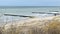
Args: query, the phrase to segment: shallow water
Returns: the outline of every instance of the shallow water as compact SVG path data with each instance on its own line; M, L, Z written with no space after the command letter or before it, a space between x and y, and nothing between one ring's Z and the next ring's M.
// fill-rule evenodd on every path
M11 16L4 16L4 14L11 14L24 15L31 16L42 17L53 16L53 14L43 14L31 13L34 12L49 12L56 11L60 11L60 7L23 7L15 8L17 7L13 8L8 8L4 7L6 8L0 8L0 24L6 22L10 21L19 20L28 19L23 17L19 17L15 16L17 17Z

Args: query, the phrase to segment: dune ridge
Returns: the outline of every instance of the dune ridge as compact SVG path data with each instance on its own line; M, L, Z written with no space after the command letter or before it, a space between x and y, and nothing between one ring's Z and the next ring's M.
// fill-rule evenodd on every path
M9 24L11 23L5 25L2 27L0 27L0 34L60 34L60 16L51 16L53 17L40 18L30 18L26 20L15 22L17 23L13 23Z

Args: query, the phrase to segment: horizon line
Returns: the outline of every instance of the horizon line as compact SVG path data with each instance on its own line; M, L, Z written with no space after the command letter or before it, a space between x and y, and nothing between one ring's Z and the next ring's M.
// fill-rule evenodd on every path
M0 8L39 8L44 7L48 7L52 8L53 7L60 7L60 6L0 6Z

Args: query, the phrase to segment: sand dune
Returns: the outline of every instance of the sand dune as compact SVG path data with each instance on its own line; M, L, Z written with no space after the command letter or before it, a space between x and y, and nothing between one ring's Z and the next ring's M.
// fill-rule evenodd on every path
M26 20L20 21L15 22L17 23L11 23L7 24L2 27L1 28L0 33L3 34L60 34L60 16L51 16L53 17L40 18L30 18Z

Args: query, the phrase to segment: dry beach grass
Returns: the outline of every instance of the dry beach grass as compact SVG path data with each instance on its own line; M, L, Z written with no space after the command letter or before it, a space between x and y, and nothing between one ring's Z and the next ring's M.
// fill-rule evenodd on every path
M7 24L2 27L0 27L0 34L60 34L60 16L53 16L55 17L51 17L41 18L31 18L26 20L20 21L19 21L16 23L11 24Z

